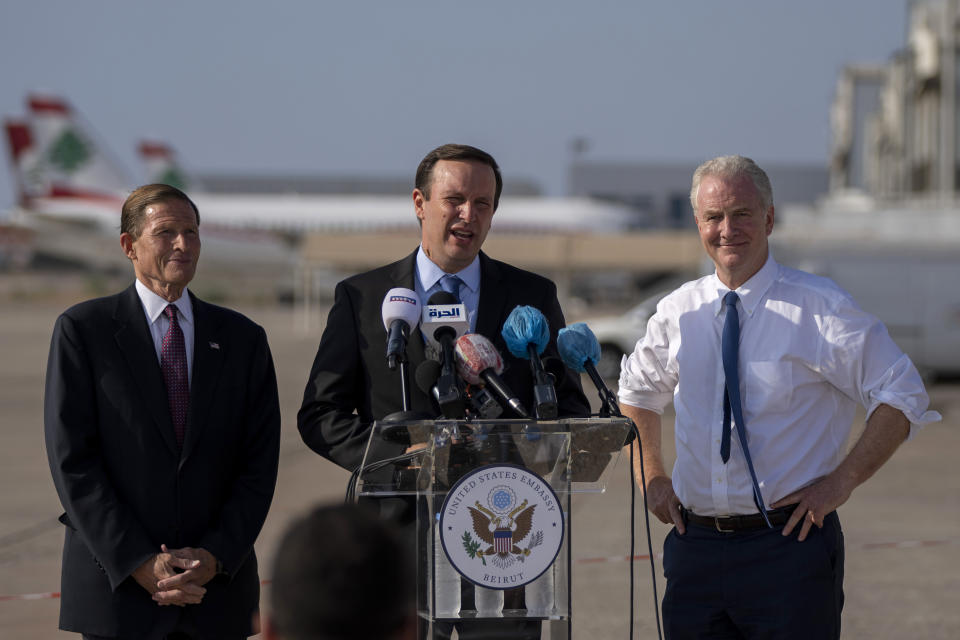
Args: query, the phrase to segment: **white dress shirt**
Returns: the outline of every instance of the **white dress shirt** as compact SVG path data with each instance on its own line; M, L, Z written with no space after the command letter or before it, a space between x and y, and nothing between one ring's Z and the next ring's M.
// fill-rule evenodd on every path
M737 290L741 330L739 364L742 405L750 452L765 503L770 504L832 472L845 457L857 402L866 408L868 418L881 402L901 410L911 423L911 437L917 427L940 419L940 414L927 410L929 400L918 372L876 317L861 310L848 294L830 280L781 266L769 256L763 268ZM676 413L675 431L677 458L672 474L674 489L683 505L699 515L756 514L750 476L738 438L732 436L730 459L725 465L720 456L725 378L722 365L721 334L724 320L722 298L729 290L715 274L687 283L661 300L634 352L623 360L619 392L620 402L661 413L672 398Z
M158 363L160 362L162 343L163 338L169 327L170 321L163 311L170 303L146 287L138 278L135 283L136 289L141 301L154 344ZM186 288L184 288L181 297L173 303L178 309L178 321L184 337L187 364L188 384L192 381L192 364L194 349L194 323L191 302Z
M416 256L415 289L423 305L427 304L430 296L441 290L440 279L447 274L426 255L421 246ZM481 275L478 255L468 266L453 275L458 276L463 283L460 288L460 300L467 309L470 331L475 332Z

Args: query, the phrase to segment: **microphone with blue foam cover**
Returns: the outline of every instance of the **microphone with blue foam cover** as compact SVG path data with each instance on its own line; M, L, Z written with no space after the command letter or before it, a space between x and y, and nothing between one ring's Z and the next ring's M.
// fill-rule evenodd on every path
M557 343L560 355L567 367L581 373L586 372L598 390L602 404L600 412L601 417L608 417L612 413L617 416L621 415L616 398L606 385L596 368L601 356L601 350L598 340L590 329L585 323L579 322L564 328L559 331Z
M548 321L540 310L531 306L517 306L512 310L504 324L501 333L512 355L529 360L534 381L534 391L535 413L538 419L545 420L556 419L559 411L553 377L545 371L540 357L549 342L550 334Z

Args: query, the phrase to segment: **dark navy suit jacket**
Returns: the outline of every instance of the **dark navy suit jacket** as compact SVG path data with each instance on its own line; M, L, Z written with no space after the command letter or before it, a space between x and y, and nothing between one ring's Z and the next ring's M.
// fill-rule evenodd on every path
M45 439L53 479L65 512L60 518L66 527L62 572L60 628L96 635L129 638L160 637L184 621L207 637L246 637L259 600L259 579L253 545L271 504L277 475L280 418L274 366L263 329L238 313L191 298L196 323L188 423L182 451L177 448L161 372L142 306L134 286L116 295L84 302L64 312L56 322L49 355L44 404ZM204 547L221 561L226 572L210 581L201 604L159 607L130 574L163 544L171 548Z
M385 293L395 287L414 289L416 251L403 259L340 282L307 384L298 418L298 427L305 443L316 452L350 471L360 466L372 423L402 408L399 373L388 369L385 356L387 335L381 317L381 308ZM511 356L501 335L502 324L517 305L530 305L542 311L550 324L551 338L543 357L557 356L556 335L565 324L554 283L546 278L490 258L480 252L481 283L475 331L491 340L503 356L505 364L503 379L529 410L533 405L533 384L529 361ZM568 371L557 387L560 417L589 416L589 404L582 391L578 374ZM422 335L417 330L410 338L407 348L411 375L425 358ZM431 397L411 383L411 409L437 416L437 409ZM401 454L405 446L381 443L378 459Z

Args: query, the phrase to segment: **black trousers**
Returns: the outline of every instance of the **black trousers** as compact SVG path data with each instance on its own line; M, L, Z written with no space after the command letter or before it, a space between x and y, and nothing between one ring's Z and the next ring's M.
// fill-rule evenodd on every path
M665 539L663 560L666 589L663 600L664 636L669 640L744 639L755 640L827 640L839 638L843 595L844 544L842 531L836 511L824 518L824 528L812 527L804 541L798 542L799 525L785 538L781 527L723 534L714 529L688 523L685 535L679 535L674 527Z

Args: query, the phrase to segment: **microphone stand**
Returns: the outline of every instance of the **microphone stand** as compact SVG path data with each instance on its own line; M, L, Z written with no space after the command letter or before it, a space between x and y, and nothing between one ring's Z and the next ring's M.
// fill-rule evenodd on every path
M616 398L605 383L591 360L587 359L584 363L584 369L588 374L598 391L601 402L601 407L598 415L602 418L608 418L612 416L623 417Z
M402 410L389 414L382 419L381 423L387 423L381 430L381 435L385 440L409 446L411 442L409 431L404 423L409 421L432 420L433 416L411 409L409 378L409 361L404 350L396 359L399 369L401 389L401 404Z
M408 360L404 354L399 360L399 370L401 387L402 413L407 413L410 409L409 369L409 364Z
M538 353L536 344L528 343L527 348L534 380L534 395L535 411L537 419L551 420L557 418L557 401L556 392L553 386L552 381L544 369Z
M456 337L456 332L451 326L442 326L435 329L434 336L440 343L442 350L441 373L436 385L436 396L442 412L445 417L455 419L461 419L465 417L466 404L457 382L454 351L454 341Z

